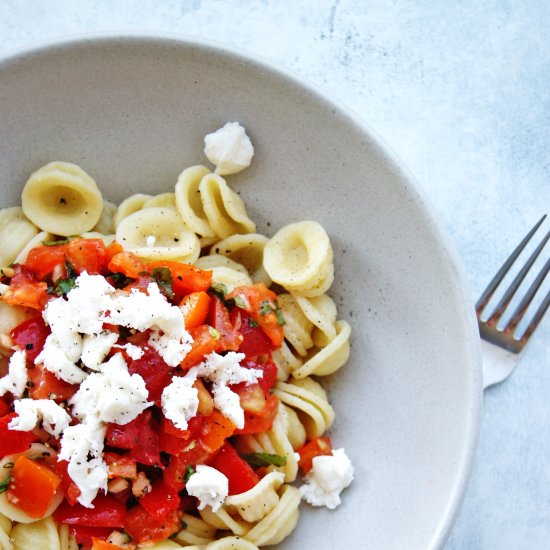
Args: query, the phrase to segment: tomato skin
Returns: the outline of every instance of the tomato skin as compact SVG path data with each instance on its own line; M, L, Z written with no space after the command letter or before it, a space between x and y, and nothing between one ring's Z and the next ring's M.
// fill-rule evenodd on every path
M180 491L184 488L187 471L187 466L194 466L198 464L205 464L209 462L212 457L212 453L203 448L200 443L195 442L194 446L178 455L171 458L169 465L165 468L163 480L166 484Z
M237 351L242 343L243 338L238 329L234 327L231 321L228 310L221 300L217 296L213 296L211 301L208 316L209 324L213 326L220 334L220 342L223 350Z
M332 443L330 437L319 437L312 440L298 450L300 457L298 464L304 473L309 472L312 468L312 461L316 456L331 455L332 453Z
M107 266L109 271L115 273L122 273L127 277L134 278L138 278L140 273L147 271L146 264L133 253L120 251L111 258Z
M183 297L194 292L207 291L210 287L212 283L212 271L205 271L190 265L171 261L160 260L146 263L148 271L152 273L155 268L164 267L169 269L173 279L173 285L174 299L175 303L180 303Z
M27 359L32 365L43 348L47 337L51 331L46 325L42 317L40 316L27 319L11 330L11 336L14 341L21 349L25 350Z
M184 297L179 306L184 314L185 326L186 330L197 327L205 323L209 311L211 300L210 296L204 291L200 291L198 292L194 292Z
M77 545L82 545L82 550L88 550L92 548L94 538L97 539L106 540L113 530L111 527L90 527L74 525L70 525L70 533L75 537Z
M52 373L39 364L28 369L28 376L32 385L29 389L30 397L34 399L52 399L58 403L69 400L75 394L78 389L78 385L73 385L59 379Z
M234 495L243 493L251 489L259 482L259 478L249 464L241 458L235 449L228 443L228 442L227 441L210 462L210 466L223 473L229 479L229 495Z
M251 326L251 321L252 317L243 309L235 307L231 313L231 319L233 323L239 331L243 339L238 349L239 353L243 353L248 357L255 357L259 355L268 354L276 349L269 337L260 326Z
M144 379L146 387L149 393L149 400L156 402L160 400L163 389L171 383L171 374L172 369L165 362L155 350L149 347L142 347L143 353L142 357L135 360L128 358L128 370L130 374L138 374Z
M215 331L211 330L214 328L207 325L202 325L189 331L193 339L193 343L191 349L185 357L180 365L185 370L187 370L193 366L203 361L204 357L212 352L219 352L224 350L219 337L218 339L215 335Z
M28 254L24 266L31 270L35 276L37 280L42 280L52 273L58 265L62 266L65 271L65 245L55 245L53 246L41 246L31 249Z
M126 510L124 505L111 495L99 493L93 501L94 508L88 508L78 503L71 505L64 500L53 514L54 519L59 523L90 527L98 527L121 528L125 525Z
M13 419L17 417L17 413L12 413L0 418L0 459L8 455L25 451L29 448L32 443L38 440L37 436L32 432L19 431L15 430L11 430L7 427Z
M244 428L235 430L235 435L260 433L268 431L272 426L278 410L279 401L275 395L270 395L266 400L264 408L261 412L257 414L247 411L244 412L245 421Z
M39 310L43 310L50 296L47 292L47 284L44 282L39 282L37 283L25 283L15 286L10 285L4 292L2 296L3 301L11 305L27 307Z
M159 479L153 486L151 491L140 499L139 503L156 521L163 522L169 520L172 513L179 508L180 498L176 489L168 485Z
M126 517L125 529L135 543L155 542L163 540L167 538L178 531L181 527L178 515L176 511L171 512L164 521L160 522L154 518L139 504L128 511Z
M106 256L106 249L103 240L99 239L94 239L76 238L70 240L65 246L65 256L67 260L75 269L79 274L85 271L91 275L96 275L101 273L104 268Z

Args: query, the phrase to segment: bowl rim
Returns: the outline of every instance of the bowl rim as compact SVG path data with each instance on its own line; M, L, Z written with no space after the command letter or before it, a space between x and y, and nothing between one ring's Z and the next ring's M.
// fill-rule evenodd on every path
M450 271L454 274L459 318L465 327L466 339L464 343L466 372L469 376L467 398L464 408L469 420L465 423L467 434L466 444L457 460L457 475L449 494L448 503L433 531L430 548L442 548L449 536L462 504L471 476L479 441L481 427L483 398L480 344L472 297L463 268L453 241L438 216L434 207L418 181L383 137L353 109L309 79L262 55L229 44L192 35L158 31L113 30L78 33L36 41L0 52L0 72L27 59L49 54L57 50L67 50L75 46L119 44L144 44L198 49L231 58L236 61L258 68L299 88L326 106L339 111L346 121L364 134L376 152L407 186L404 190L416 204L439 251L447 260Z

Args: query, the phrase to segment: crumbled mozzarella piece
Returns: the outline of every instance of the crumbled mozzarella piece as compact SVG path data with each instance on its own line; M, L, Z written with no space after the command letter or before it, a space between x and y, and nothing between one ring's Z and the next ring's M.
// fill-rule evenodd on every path
M314 506L325 506L330 509L334 509L341 503L340 492L351 484L354 472L353 467L343 448L332 451L332 455L314 457L312 461L312 468L305 477L306 483L300 487L300 491L303 498L309 503Z
M138 360L144 355L144 351L141 347L134 345L130 343L127 343L123 345L118 345L112 346L120 349L124 349L129 357L133 360Z
M104 422L112 422L124 425L135 419L141 412L153 404L147 401L148 393L144 380L139 374L129 374L125 360L122 354L118 353L100 366L99 372L90 374L81 384L78 390L69 402L73 407L72 412L76 418L83 419L93 416Z
M204 509L207 505L212 507L212 511L215 512L220 508L228 494L228 478L222 473L211 467L203 465L197 465L195 473L191 475L186 485L186 489L188 494L197 498L199 501L198 510Z
M14 401L14 409L18 416L13 419L7 427L12 430L27 431L33 430L42 418L43 423L43 428L54 437L58 437L70 424L71 418L67 412L53 400L47 399L40 399L36 400L28 398Z
M12 355L9 362L8 373L0 379L0 396L3 396L5 393L10 392L16 397L20 397L25 390L28 377L26 365L26 356L25 351L20 350L16 350Z
M44 346L42 350L35 360L35 364L42 364L49 371L56 375L56 377L68 383L73 384L80 383L86 378L87 374L68 359L56 336L52 332L46 339Z
M104 329L100 334L92 334L86 335L83 340L81 360L84 365L89 368L97 371L100 365L118 339L118 334Z
M205 145L204 152L210 162L216 165L216 173L223 176L237 173L250 166L252 158L254 154L254 148L244 128L237 122L228 122L221 128L216 131L205 136L204 141Z
M245 358L245 355L241 353L229 352L223 356L213 352L206 356L204 361L197 366L197 371L198 375L212 382L212 388L215 406L241 430L244 426L244 412L240 405L239 396L227 386L233 384L244 383L249 384L254 383L264 375L262 369L248 369L240 366L239 362Z
M58 456L58 460L65 460L69 462L67 470L71 478L81 491L78 500L83 506L90 508L94 507L92 503L99 490L107 491L108 475L108 468L102 457L106 429L106 425L95 417L90 416L83 422L65 429L61 441L61 447Z
M183 430L187 429L189 420L194 417L197 413L199 403L197 390L193 385L197 377L197 373L194 367L183 377L174 376L171 383L165 387L162 393L161 400L162 409L165 417L172 421L176 428Z

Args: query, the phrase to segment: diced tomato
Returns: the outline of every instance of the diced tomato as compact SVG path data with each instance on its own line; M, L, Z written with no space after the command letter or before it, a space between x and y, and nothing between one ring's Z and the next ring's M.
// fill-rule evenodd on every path
M238 329L235 328L231 322L227 308L219 298L213 295L210 305L208 316L209 324L213 326L218 332L220 336L220 341L224 350L230 350L235 351L239 349L243 339Z
M11 305L21 306L39 310L43 310L45 305L50 298L47 292L47 285L44 281L37 283L26 283L16 286L9 286L4 292L2 296L3 301Z
M182 263L169 261L160 260L147 263L147 270L152 273L155 268L162 267L166 267L170 270L173 280L173 290L176 303L180 303L183 297L194 292L205 291L209 289L212 283L212 271L205 271L190 265Z
M194 292L184 297L179 306L184 315L185 327L188 330L192 328L195 328L205 323L209 310L211 299L207 292L203 291Z
M31 383L29 390L30 396L34 399L51 399L57 402L67 401L75 394L78 389L78 385L73 385L59 379L52 373L39 364L28 369L28 376Z
M11 478L7 492L7 498L9 502L32 517L37 518L43 517L52 503L54 497L61 480L59 476L47 467L22 455L17 458L11 472Z
M114 528L106 527L91 527L72 525L70 528L70 532L75 538L77 544L82 546L82 550L88 549L92 548L93 540L106 540L112 532Z
M251 317L245 310L235 307L231 313L231 319L236 328L238 329L243 338L238 351L245 354L248 357L255 357L259 355L271 353L275 348L271 340L264 331Z
M193 442L190 448L178 455L171 458L169 465L165 468L163 479L168 485L178 490L180 490L184 488L187 471L188 466L194 466L198 464L205 464L211 459L212 454L203 448L201 444L197 442Z
M161 523L153 517L139 504L127 512L125 528L134 543L141 543L161 541L180 530L181 526L177 512L173 511Z
M161 480L157 480L154 484L151 491L139 500L139 504L156 520L160 522L166 521L166 519L170 517L172 513L178 509L180 502L180 498L176 489L168 485Z
M62 266L63 270L63 276L66 276L65 265L65 245L55 245L53 246L41 246L31 249L28 254L24 265L32 271L36 277L37 280L42 280L52 273L57 266Z
M107 444L114 447L130 450L129 457L142 464L149 465L160 465L160 452L158 435L156 434L157 428L153 424L152 411L149 409L139 415L132 421L125 425L121 425L109 423L107 428L106 439Z
M270 395L266 400L264 408L260 413L256 414L246 411L244 412L245 421L244 428L235 430L235 435L260 433L268 431L272 426L278 411L278 406L279 402L276 396Z
M78 503L72 506L64 500L54 513L54 519L59 523L82 526L93 527L99 527L122 528L125 524L126 511L125 506L110 494L103 494L99 493L95 498L93 502L95 508L88 508Z
M227 441L210 462L210 466L223 473L229 479L229 495L240 494L247 491L255 486L258 482L259 478L249 464L241 458L235 449L228 443L228 442Z
M253 285L237 287L227 295L227 299L234 298L240 298L241 302L246 305L244 308L260 326L270 339L277 349L282 343L284 338L283 329L277 314L277 309L276 294L270 290L262 283L258 283Z
M120 546L95 537L92 537L92 550L125 550Z
M32 443L38 440L37 436L32 432L14 430L10 430L8 427L9 423L18 415L16 413L12 413L0 418L0 458L9 455L25 451L29 448Z
M149 347L142 348L143 354L141 358L135 360L128 357L128 371L132 374L138 374L144 379L146 387L149 393L149 400L155 401L159 401L163 390L171 381L172 369L165 362L155 350Z
M182 453L188 445L189 445L190 441L176 437L161 430L158 435L159 441L159 446L160 450L171 455L176 456Z
M17 264L13 267L14 271L14 276L10 280L10 285L15 287L25 283L30 283L37 282L37 279L33 271L25 265Z
M222 447L226 439L232 435L236 428L232 421L227 418L217 410L214 410L210 416L204 417L204 424L201 431L200 440L202 446L207 450L213 453Z
M115 241L108 245L105 252L105 268L108 268L108 266L113 257L118 254L123 252L124 250L122 246L118 243Z
M65 256L67 260L75 269L79 273L85 271L89 274L100 274L103 270L105 264L106 252L105 244L102 239L92 239L76 238L70 240L65 246Z
M199 363L203 360L206 355L214 351L218 352L224 350L218 335L214 329L207 325L202 325L194 329L191 329L189 332L193 338L193 342L192 347L181 363L181 367L186 370Z
M8 413L9 411L9 407L5 400L2 398L0 398L0 417L2 417Z
M319 437L312 440L308 443L298 450L300 457L298 464L304 473L306 473L310 471L312 467L312 460L317 456L328 455L332 455L332 444L329 437Z
M265 360L259 361L247 359L241 363L241 367L249 369L257 369L262 371L262 376L257 381L256 385L260 387L266 399L270 396L270 390L275 385L277 374L277 367L270 357ZM243 383L235 385L231 385L231 389L237 392L241 397L241 406L247 410L254 412L259 412L256 407L252 406L250 407L246 406L246 399L243 404L243 397L250 395L252 398L254 394L253 385L247 385ZM263 407L263 402L260 406Z
M108 467L110 479L117 477L134 480L137 479L137 474L136 461L126 455L121 455L117 453L109 452L104 452L103 457Z
M42 350L46 339L51 331L46 325L42 317L40 316L25 320L11 331L11 337L18 346L26 352L26 357L32 365L36 358Z
M80 491L77 486L73 481L67 471L68 463L67 461L61 460L62 461L57 461L52 465L53 469L61 479L61 483L59 487L69 504L74 505L80 495Z
M143 273L138 275L137 279L124 287L124 291L130 291L133 289L135 289L146 294L148 293L148 286L153 280L149 274Z
M134 278L138 278L139 274L147 271L147 268L144 262L138 258L135 254L128 252L120 252L114 255L108 263L108 270L114 273L122 273L127 277Z
M250 384L241 383L241 384L230 386L231 390L239 395L240 405L245 411L255 414L261 414L265 407L266 403L266 396L258 383Z

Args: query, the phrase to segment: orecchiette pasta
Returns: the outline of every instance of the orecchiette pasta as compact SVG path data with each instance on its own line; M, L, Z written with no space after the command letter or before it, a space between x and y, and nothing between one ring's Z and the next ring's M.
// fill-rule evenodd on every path
M153 198L151 195L138 193L127 197L118 207L114 219L115 229L117 229L121 221L130 215L142 209L147 201Z
M113 234L116 228L115 225L115 218L118 208L115 204L110 201L103 199L103 208L100 219L97 223L93 228L92 231L103 234Z
M25 217L23 210L18 207L0 209L0 266L7 266L11 264L28 244L39 232L38 228Z
M13 542L13 546L14 550L60 550L60 541L57 529L52 517L49 516L45 518L28 524L20 523L13 528L10 533L10 537Z

